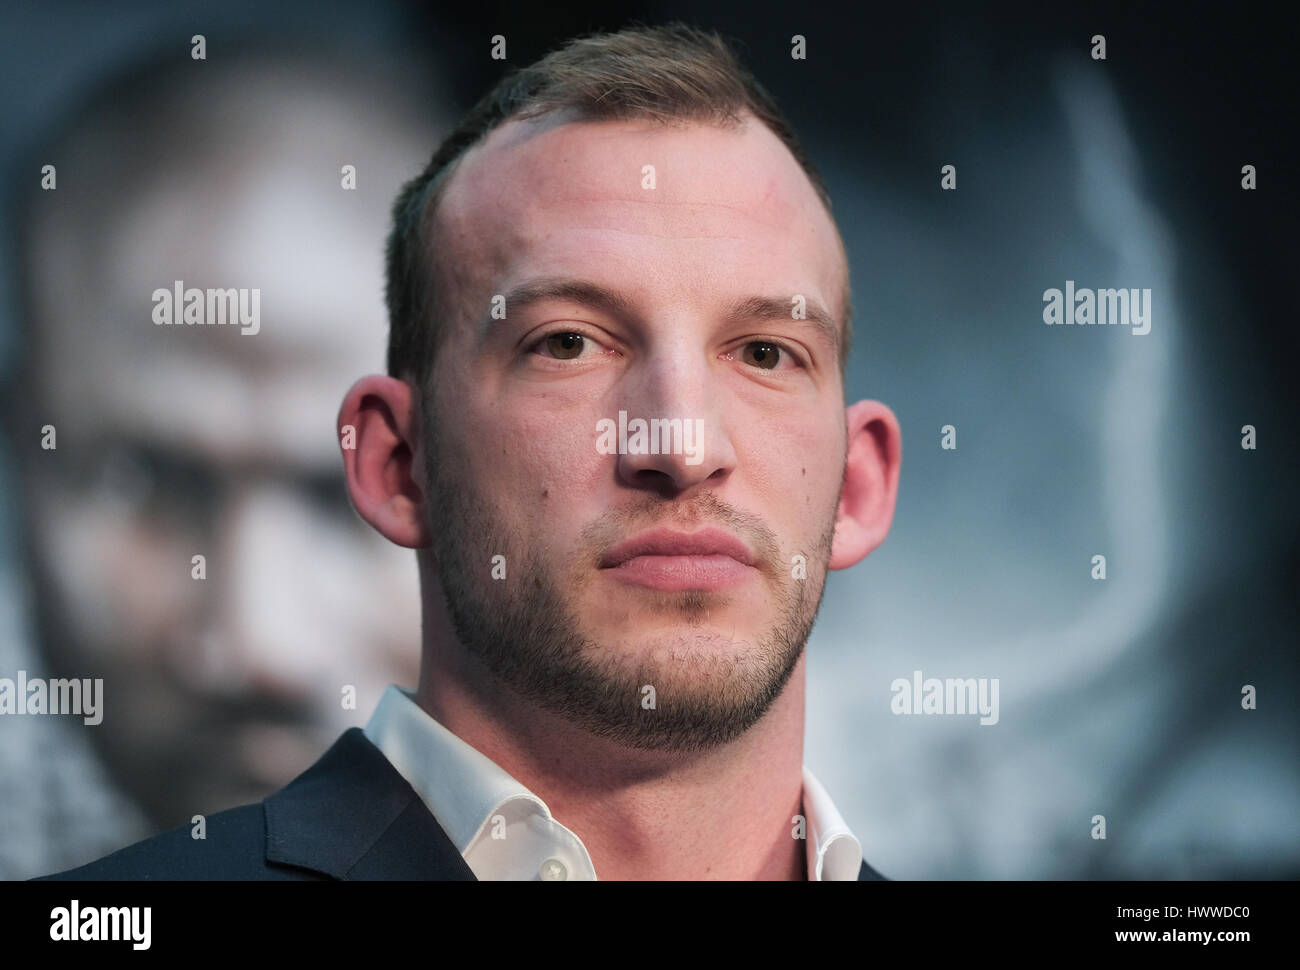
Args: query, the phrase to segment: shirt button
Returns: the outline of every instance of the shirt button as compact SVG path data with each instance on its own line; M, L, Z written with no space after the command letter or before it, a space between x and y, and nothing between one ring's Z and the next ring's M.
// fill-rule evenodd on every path
M567 879L567 870L563 863L557 859L551 858L543 862L540 868L540 873L542 881L563 881Z

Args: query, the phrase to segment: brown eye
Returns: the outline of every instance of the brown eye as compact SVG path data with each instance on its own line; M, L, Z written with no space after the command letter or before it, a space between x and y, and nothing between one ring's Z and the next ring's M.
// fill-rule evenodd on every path
M571 332L563 332L550 335L545 339L545 344L553 356L559 359L573 359L581 355L584 342L582 335Z
M774 344L767 342L751 342L745 346L742 356L745 362L763 369L774 369L777 365L780 355L780 349Z

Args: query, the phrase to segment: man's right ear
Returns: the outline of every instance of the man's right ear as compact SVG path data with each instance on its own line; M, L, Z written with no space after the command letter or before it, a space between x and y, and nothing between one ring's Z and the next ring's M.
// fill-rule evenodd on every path
M414 460L418 452L416 410L418 405L412 387L405 381L382 375L372 375L359 379L346 394L336 421L350 498L359 515L382 535L399 546L418 549L431 545L422 490Z

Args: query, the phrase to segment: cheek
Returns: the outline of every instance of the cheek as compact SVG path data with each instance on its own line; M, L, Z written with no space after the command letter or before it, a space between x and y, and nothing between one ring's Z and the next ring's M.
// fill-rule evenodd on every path
M118 657L125 651L144 656L167 640L171 632L186 624L200 583L191 577L190 555L202 551L199 544L151 526L147 521L123 513L119 506L78 495L48 494L33 522L34 542L54 589L57 605L76 640L66 647L82 650L97 658Z
M480 423L466 434L468 467L462 487L473 490L473 499L491 519L492 542L503 547L483 550L487 556L503 553L512 561L522 560L553 572L563 571L585 527L608 510L616 468L612 457L598 453L595 410L558 397L539 396L525 401L501 400L497 407L479 413Z
M739 463L747 468L746 476L765 492L776 497L776 508L801 518L810 512L820 515L824 506L836 497L843 475L843 419L838 413L833 415L792 409L784 412L765 414L762 420L751 422L743 437L736 442Z
M601 472L602 459L609 465L604 471L612 476L614 466L596 450L596 414L585 404L581 407L559 396L537 395L516 402L503 397L493 406L471 414L466 424L464 436L472 479L486 493L493 494L496 508L514 507L536 509L562 498L576 499Z

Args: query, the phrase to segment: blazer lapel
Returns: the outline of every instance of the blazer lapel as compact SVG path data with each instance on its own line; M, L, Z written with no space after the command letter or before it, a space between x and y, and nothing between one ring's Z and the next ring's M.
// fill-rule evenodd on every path
M472 880L476 878L418 795L358 727L347 730L318 762L280 791L264 800L267 861L315 871L339 880ZM859 872L859 882L886 879L863 860Z
M320 760L291 783L264 801L267 861L316 871L340 880L474 880L475 876L417 794L358 727L347 730Z
M871 867L863 860L861 864L858 881L887 881L885 877Z

